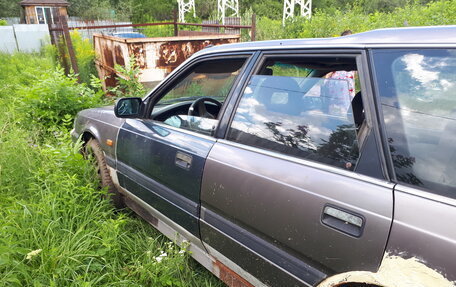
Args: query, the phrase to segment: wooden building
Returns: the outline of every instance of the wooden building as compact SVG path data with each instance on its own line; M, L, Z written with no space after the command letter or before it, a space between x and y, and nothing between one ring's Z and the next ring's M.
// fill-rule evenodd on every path
M20 3L23 9L22 14L23 12L22 22L26 24L54 24L58 22L59 15L68 16L67 9L69 5L68 1L62 0L22 0Z

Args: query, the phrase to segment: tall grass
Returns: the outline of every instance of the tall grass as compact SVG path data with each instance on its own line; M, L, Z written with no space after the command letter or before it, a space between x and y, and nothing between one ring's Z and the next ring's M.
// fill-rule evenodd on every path
M314 12L310 20L303 18L296 18L289 21L284 28L281 20L273 20L266 17L261 17L258 19L257 40L264 40L290 38L309 38L330 37L339 36L342 31L349 29L356 33L380 28L412 26L447 25L456 25L456 0L438 0L422 5L417 2L412 2L404 7L397 8L391 12L377 12L368 14L364 13L363 8L356 5L346 10L334 9L318 10Z
M49 129L49 122L34 121L31 126L24 115L34 108L26 101L30 94L35 94L34 88L43 91L36 97L43 98L57 88L62 94L49 101L48 110L62 110L54 101L81 101L85 104L93 104L92 99L70 95L65 99L65 94L90 88L76 83L72 80L59 79L61 73L53 69L51 59L45 56L16 54L12 56L0 54L0 105L2 109L0 116L0 286L221 286L219 281L191 259L187 251L170 242L142 220L127 211L115 212L107 200L102 199L93 168L78 151L80 146L72 144L64 123L54 123L54 129Z

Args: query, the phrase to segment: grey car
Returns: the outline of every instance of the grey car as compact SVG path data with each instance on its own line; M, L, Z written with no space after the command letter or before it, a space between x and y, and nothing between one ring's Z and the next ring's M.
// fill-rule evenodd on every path
M382 286L386 287L455 286L456 274L456 26L376 30L338 38L282 40L224 45L205 49L195 54L175 70L145 98L123 98L113 107L85 110L78 113L72 133L74 140L81 138L97 160L103 185L107 186L114 204L120 207L126 205L178 244L188 242L192 257L230 286Z

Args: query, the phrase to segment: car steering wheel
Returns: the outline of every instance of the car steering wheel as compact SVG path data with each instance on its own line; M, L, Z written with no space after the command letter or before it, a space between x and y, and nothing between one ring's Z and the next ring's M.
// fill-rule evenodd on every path
M190 106L188 112L188 116L198 116L206 118L215 119L216 117L208 112L204 103L205 102L210 102L215 104L220 109L222 105L220 102L212 98L208 97L203 97L196 99Z

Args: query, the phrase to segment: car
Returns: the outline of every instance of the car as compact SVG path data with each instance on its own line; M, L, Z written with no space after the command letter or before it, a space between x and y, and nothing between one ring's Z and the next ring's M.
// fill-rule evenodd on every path
M83 110L76 117L72 134L74 140L81 139L94 155L99 168L101 179L116 207L126 205L179 245L188 242L192 257L230 286L376 286L380 287L439 286L455 286L456 270L456 26L381 29L335 38L279 40L222 45L200 50L172 72L144 98L122 98L112 107Z

